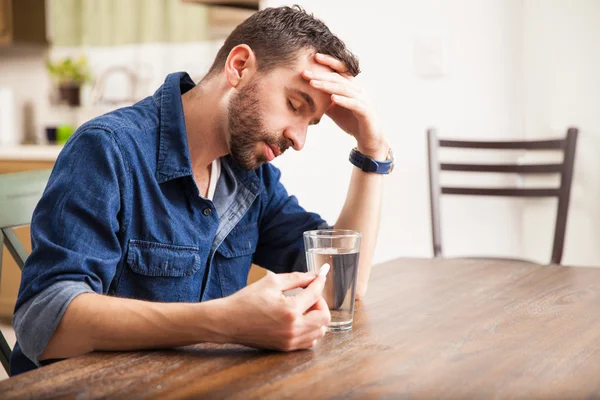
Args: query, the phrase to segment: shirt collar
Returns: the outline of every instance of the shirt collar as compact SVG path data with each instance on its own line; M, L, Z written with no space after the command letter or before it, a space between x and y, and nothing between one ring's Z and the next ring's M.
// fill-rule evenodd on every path
M188 145L182 101L182 94L193 88L195 84L187 73L183 72L168 74L163 85L153 95L154 102L159 108L160 120L159 145L156 176L159 183L161 183L184 176L192 175L192 170Z
M188 145L182 101L182 94L196 86L188 74L184 72L178 72L167 75L164 83L153 95L154 102L160 108L160 120L159 149L157 165L157 181L161 183L184 176L193 176L191 161ZM245 171L233 162L229 154L222 160L230 166L231 172L238 180L254 192L258 190L259 180L255 171Z

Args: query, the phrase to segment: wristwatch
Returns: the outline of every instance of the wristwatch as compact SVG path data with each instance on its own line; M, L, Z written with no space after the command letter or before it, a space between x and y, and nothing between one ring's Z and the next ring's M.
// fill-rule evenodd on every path
M359 168L363 171L367 172L371 172L381 174L389 174L393 171L394 167L394 157L391 148L389 149L387 157L385 161L379 161L374 159L359 152L357 148L354 148L350 153L349 160L352 164Z

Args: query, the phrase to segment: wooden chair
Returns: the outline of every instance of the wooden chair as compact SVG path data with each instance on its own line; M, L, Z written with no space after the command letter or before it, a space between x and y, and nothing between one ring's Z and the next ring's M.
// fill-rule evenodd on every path
M556 197L558 201L555 229L551 259L551 263L560 264L562 259L567 218L568 213L578 131L576 128L569 128L565 137L561 139L538 140L532 141L483 141L439 140L434 129L427 130L429 167L431 212L433 248L434 257L439 258L443 257L441 237L440 195L498 196L519 197ZM474 164L444 163L438 161L438 152L440 147L447 148L509 150L558 150L563 152L563 163L550 163L530 165L506 164ZM450 187L440 186L440 171L458 171L472 173L504 173L525 175L532 174L560 174L560 186L556 188L492 188Z
M51 170L36 171L15 173L0 175L0 246L3 242L21 270L28 255L12 228L30 224L32 215L35 207L39 201L47 184ZM0 361L8 374L11 349L4 336L0 332ZM2 264L2 252L0 247L0 277Z

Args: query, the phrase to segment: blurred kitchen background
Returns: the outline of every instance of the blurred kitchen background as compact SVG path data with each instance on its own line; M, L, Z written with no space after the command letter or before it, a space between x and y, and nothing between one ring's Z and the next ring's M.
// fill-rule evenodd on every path
M0 5L0 96L2 108L13 116L12 121L3 114L3 128L0 132L0 143L3 147L20 143L33 144L46 144L54 141L54 129L58 129L58 141L62 143L70 131L84 121L114 108L131 104L152 93L162 82L167 73L185 69L195 78L201 77L209 66L221 42L235 26L254 11L235 7L208 7L193 1L169 0L1 0Z
M432 257L426 145L426 128L435 127L440 137L493 140L563 137L570 125L579 128L579 134L563 264L600 267L600 0L383 0L297 0L300 5L326 22L360 58L362 73L358 79L370 95L396 155L396 170L386 179L381 230L375 263L399 257ZM236 25L257 9L293 3L277 0L227 2L228 6L216 6L213 1L173 0L0 0L0 173L51 167L63 143L79 124L106 111L133 103L153 93L168 73L185 69L197 81L208 69L223 40ZM446 256L475 255L522 257L544 263L549 262L557 200L486 198L444 198L442 231ZM354 141L327 120L310 130L304 151L287 154L275 163L283 170L283 181L290 193L297 195L303 207L320 213L333 224L344 202L352 166L346 159ZM539 162L519 152L499 155L504 161ZM513 179L517 185L540 185L538 181Z

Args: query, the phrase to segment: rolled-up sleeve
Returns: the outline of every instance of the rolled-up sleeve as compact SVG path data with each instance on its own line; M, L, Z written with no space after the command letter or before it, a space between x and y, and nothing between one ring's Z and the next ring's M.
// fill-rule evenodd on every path
M32 252L24 265L13 323L18 342L24 355L38 366L40 357L52 336L70 302L78 295L85 292L106 293L114 276L122 251L118 236L126 175L126 166L116 139L112 133L100 127L87 127L79 130L68 142L58 158L44 193L34 212L31 225Z
M60 281L49 287L20 306L13 318L13 325L23 352L29 359L39 366L39 358L44 351L67 307L74 298L80 294L94 291L88 285L82 282L72 281Z
M279 169L267 163L263 169L263 180L265 184L265 201L259 223L259 240L254 259L255 263L276 273L283 273L296 271L303 272L307 270L304 252L303 231L325 228L329 226L318 214L307 211L299 205L297 198L289 195L280 180L281 174Z

